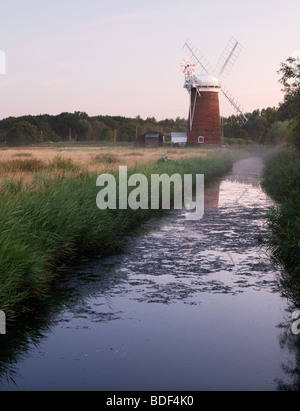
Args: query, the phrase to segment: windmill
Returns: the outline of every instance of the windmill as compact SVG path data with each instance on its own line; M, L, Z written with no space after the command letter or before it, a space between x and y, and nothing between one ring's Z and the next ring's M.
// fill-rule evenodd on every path
M212 70L207 60L198 51L198 50L188 39L184 45L187 56L181 63L181 67L185 77L185 82L184 87L188 91L190 100L187 139L188 143L197 144L221 144L221 126L219 102L219 94L220 90L234 108L244 123L248 121L243 109L236 99L221 84L221 79L225 78L229 73L237 59L243 47L233 38L231 38L219 60L214 70ZM193 73L197 70L197 74Z

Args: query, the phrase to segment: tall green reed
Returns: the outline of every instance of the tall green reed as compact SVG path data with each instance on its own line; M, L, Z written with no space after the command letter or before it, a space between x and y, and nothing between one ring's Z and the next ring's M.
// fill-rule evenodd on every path
M278 204L272 209L268 216L269 238L269 244L274 261L284 268L281 274L280 279L287 293L291 294L299 306L300 302L300 152L287 148L280 148L271 151L266 157L263 175L262 185L265 190Z
M57 159L47 173L36 173L31 183L25 184L21 181L5 181L0 189L1 196L0 201L0 309L6 312L8 317L13 317L16 313L30 308L34 300L43 298L47 295L52 279L72 263L78 262L80 258L93 255L106 256L120 251L124 243L124 236L128 234L129 230L152 216L160 214L160 210L99 210L96 205L96 197L99 189L96 185L97 175L83 170L71 163ZM206 182L228 171L237 155L230 152L210 153L207 157L176 161L158 162L144 166L138 166L129 170L127 174L144 173L150 180L151 174L205 174ZM118 174L116 170L114 174L118 179Z

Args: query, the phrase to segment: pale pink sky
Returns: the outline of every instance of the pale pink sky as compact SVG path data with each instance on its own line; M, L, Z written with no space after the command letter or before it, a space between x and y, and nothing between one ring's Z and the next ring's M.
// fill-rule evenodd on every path
M242 52L224 84L244 108L246 112L271 106L277 106L283 97L277 72L281 63L300 48L300 31L299 26L300 0L266 0L262 1L212 0L208 2L200 0L109 0L43 0L1 0L0 29L0 48L6 54L6 75L0 75L0 118L30 114L58 114L63 111L84 111L91 115L116 115L132 117L139 115L144 118L153 116L157 119L188 117L188 96L183 87L184 78L179 66L184 55L183 45L187 38L191 39L214 66L231 36L235 37L243 46ZM231 106L221 98L221 115L226 116L235 113Z

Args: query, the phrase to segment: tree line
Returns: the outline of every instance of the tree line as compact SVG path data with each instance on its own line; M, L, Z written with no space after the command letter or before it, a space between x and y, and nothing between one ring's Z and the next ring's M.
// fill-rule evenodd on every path
M43 142L71 141L100 141L133 142L136 137L148 131L157 131L163 134L168 132L177 131L185 131L187 122L185 119L178 117L174 120L169 118L158 122L154 117L150 117L143 119L139 116L132 118L128 118L120 116L102 116L102 115L90 117L87 113L78 111L73 113L64 112L58 115L52 115L46 114L34 116L30 115L18 117L10 117L0 121L0 142L11 146L18 145L26 145L35 144Z
M58 115L50 115L46 114L34 116L30 115L18 117L10 117L0 121L0 143L10 146L21 145L30 145L44 142L73 141L98 141L133 142L137 136L150 131L156 131L162 134L174 132L187 132L187 120L183 118L169 119L158 121L153 117L143 119L139 116L132 118L117 116L96 116L90 117L86 112L77 112L71 113L65 112ZM264 110L256 110L247 114L249 121L244 125L239 116L232 116L222 119L224 137L227 142L236 144L245 142L268 143L278 142L277 134L275 142L269 131L278 118L278 109L268 108Z
M100 141L133 142L137 136L149 131L156 131L162 134L174 132L185 132L187 128L187 119L180 118L157 121L154 116L143 119L139 116L132 118L117 116L106 116L100 115L90 117L87 113L78 111L73 113L64 112L57 115L46 114L33 116L29 115L18 117L9 117L0 121L0 143L10 146L19 145L28 145L46 142L69 141ZM222 133L227 143L236 144L254 143L275 145L280 144L288 139L300 149L300 61L295 58L289 58L281 64L278 72L281 76L279 82L283 85L284 99L278 108L272 107L247 113L248 121L245 125L237 114L222 119Z

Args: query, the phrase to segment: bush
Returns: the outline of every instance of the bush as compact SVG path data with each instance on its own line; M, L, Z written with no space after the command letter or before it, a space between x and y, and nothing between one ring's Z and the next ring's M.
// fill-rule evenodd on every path
M43 167L44 169L44 164L41 160L33 158L27 158L25 159L17 159L4 161L0 162L0 173L17 172L35 172L40 171Z
M67 159L60 156L57 156L49 163L48 168L52 171L58 170L71 171L77 171L81 169L81 165L80 164L73 161L72 159L68 158Z
M298 117L293 119L290 124L289 141L293 146L299 150L300 150L300 114Z
M295 195L300 189L300 157L298 153L290 149L282 147L271 151L265 156L265 167L263 173L263 177L262 186L274 200L280 203L284 202L286 198Z
M282 273L281 278L282 283L288 287L288 291L296 298L298 305L300 302L300 157L299 152L289 149L277 149L268 154L264 171L262 185L265 190L272 198L278 202L278 206L274 207L268 217L268 226L270 230L269 240L269 244L274 260L285 269Z
M240 146L245 145L250 145L255 143L251 140L250 139L246 140L242 138L224 138L224 143L225 143L229 145L236 145Z
M279 145L284 143L288 140L287 139L289 132L289 121L285 121L281 122L280 121L276 121L271 127L267 133L266 136L265 140L267 144L274 145Z
M98 154L93 157L93 163L98 164L105 164L109 165L116 164L119 160L119 156L114 154L106 153L101 153L103 154Z

